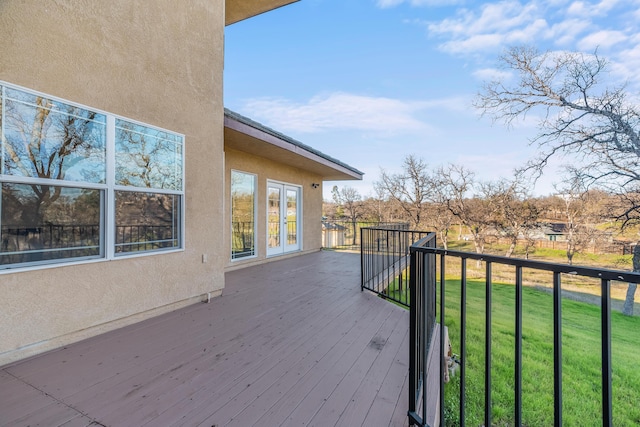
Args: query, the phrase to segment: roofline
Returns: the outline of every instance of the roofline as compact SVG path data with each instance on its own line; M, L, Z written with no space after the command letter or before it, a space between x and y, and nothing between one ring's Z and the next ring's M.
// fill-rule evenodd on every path
M242 12L229 13L230 6L225 3L225 20L224 25L226 26L231 25L236 23L262 14L292 4L301 0L281 0L275 3L278 4L265 6L258 4L253 5L244 7L251 9ZM252 10L251 6L253 6Z
M224 110L224 126L255 138L269 144L296 154L352 177L352 179L362 180L364 173L353 167L296 140L270 128L226 108Z

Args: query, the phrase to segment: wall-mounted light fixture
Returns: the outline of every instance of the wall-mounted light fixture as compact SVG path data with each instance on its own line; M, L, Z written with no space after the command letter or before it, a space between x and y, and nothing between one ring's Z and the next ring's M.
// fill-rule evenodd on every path
M310 185L314 188L317 188L321 185L317 183L313 183Z

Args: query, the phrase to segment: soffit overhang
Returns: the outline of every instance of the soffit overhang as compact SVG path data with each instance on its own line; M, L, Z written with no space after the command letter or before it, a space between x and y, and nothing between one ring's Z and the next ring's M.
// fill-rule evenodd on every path
M320 176L323 181L348 180L362 180L363 172L289 137L225 108L224 127L224 141L225 149L229 148L248 153L311 172Z
M225 25L229 25L274 9L299 1L300 0L225 0Z

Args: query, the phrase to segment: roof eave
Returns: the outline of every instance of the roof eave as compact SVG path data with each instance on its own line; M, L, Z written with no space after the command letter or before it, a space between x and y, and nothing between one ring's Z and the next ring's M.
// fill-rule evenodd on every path
M362 172L344 163L263 125L229 110L225 109L224 125L225 129L225 146L247 152L254 153L258 152L262 156L280 162L287 161L292 162L295 166L304 168L321 176L324 181L349 180L361 180L363 176Z
M258 15L278 8L298 1L300 0L254 0L250 1L244 0L225 0L225 25L230 25L235 23Z

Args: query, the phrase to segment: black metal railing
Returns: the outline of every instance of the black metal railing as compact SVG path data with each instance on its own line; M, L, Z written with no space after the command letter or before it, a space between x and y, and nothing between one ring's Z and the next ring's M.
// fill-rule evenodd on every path
M383 297L405 306L408 308L410 303L409 280L409 247L429 234L425 232L408 230L406 224L394 224L392 229L388 226L374 228L370 227L364 227L360 229L361 242L360 246L361 258L361 288L374 292Z
M434 412L427 400L432 397L428 386L429 357L436 323L436 312L435 255L420 251L419 248L436 247L436 233L430 233L410 246L410 270L409 291L411 295L410 302L410 331L409 390L410 394L408 415L411 424L428 425L428 412ZM433 384L439 385L442 391L443 378L436 382L431 378Z
M409 230L409 224L402 222L385 222L363 221L337 220L322 220L322 247L327 249L350 250L359 250L363 239L361 230L367 228L376 228L394 230Z
M484 298L485 311L484 340L484 425L492 426L492 313L496 309L492 302L493 276L494 270L506 270L515 289L514 295L513 354L514 361L512 425L523 425L523 386L523 269L529 272L550 272L553 300L553 342L552 347L553 369L553 424L560 427L563 423L562 359L563 355L562 330L562 282L577 278L598 281L601 290L600 305L601 374L600 378L601 396L601 422L592 419L584 422L609 426L613 425L611 335L611 282L640 283L640 274L636 273L575 266L447 250L435 247L435 237L431 235L411 246L410 291L411 295L410 334L411 339L410 362L410 383L409 422L421 426L438 425L445 419L444 405L445 363L438 363L439 373L429 372L428 359L431 349L438 359L445 354L445 332L439 325L445 325L445 307L449 304L459 304L460 313L459 326L460 363L459 376L459 411L455 425L465 426L466 415L467 377L467 281L468 277L467 260L474 260L478 263L484 263L484 272L480 269L485 283ZM453 293L461 292L454 302L448 301L446 295L452 295L446 286L454 286ZM448 272L457 258L460 263L459 277L454 263L454 280ZM439 339L433 341L437 348L432 348L432 338L439 329ZM434 401L437 406L435 416L428 414L429 410L433 411ZM473 280L479 280L476 271ZM437 387L427 387L435 382ZM500 282L506 282L502 276Z
M100 224L45 224L31 227L4 225L0 226L0 265L5 265L29 262L37 262L68 258L100 256L103 243L103 235ZM117 253L178 247L177 228L172 224L166 225L118 225L115 229L115 245Z

